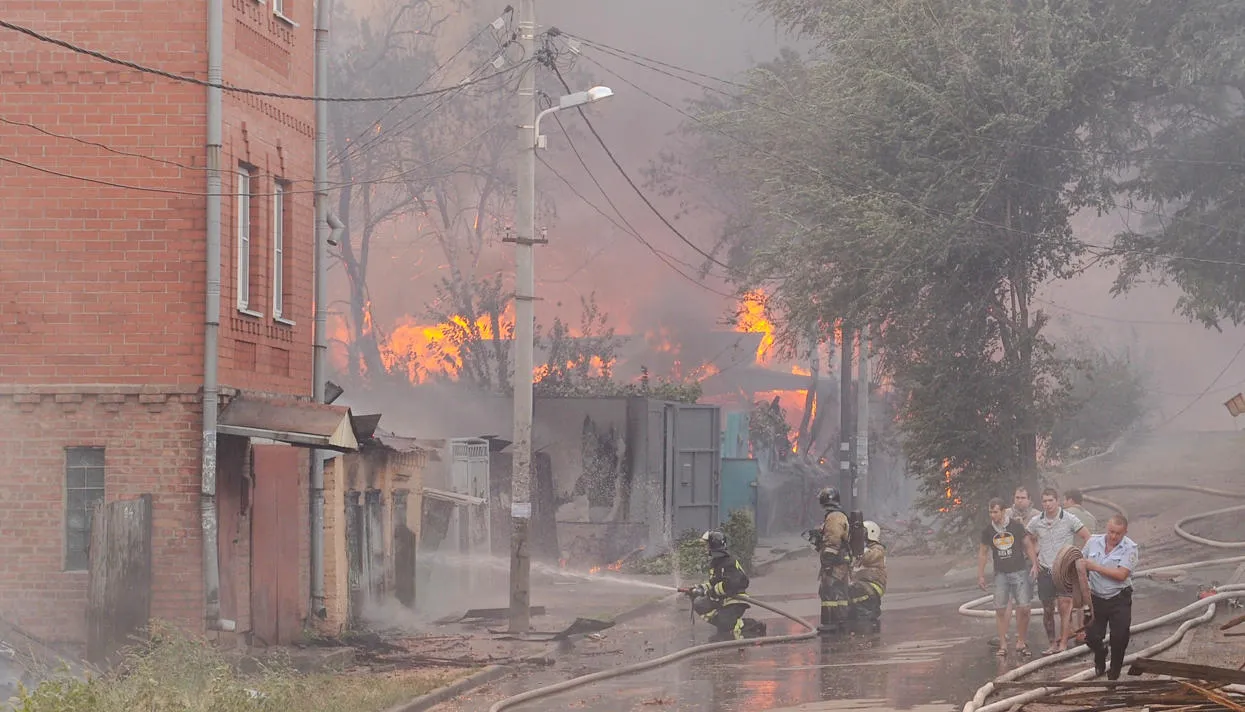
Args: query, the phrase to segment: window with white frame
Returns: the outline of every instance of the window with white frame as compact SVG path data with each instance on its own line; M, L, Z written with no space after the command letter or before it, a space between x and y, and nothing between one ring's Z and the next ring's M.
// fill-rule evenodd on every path
M273 0L273 10L275 14L284 18L288 16L286 11L288 6L292 5L291 0ZM291 7L287 9L293 9Z
M278 180L274 182L273 203L273 220L272 243L273 247L272 276L273 314L274 319L282 319L285 314L285 231L286 185L283 181Z
M65 524L64 571L79 571L88 569L92 521L96 505L104 500L105 474L105 449L101 447L66 447L65 452L66 479L65 500Z
M250 169L243 166L238 174L236 199L237 207L237 247L236 292L237 309L248 312L251 302L251 224L252 202L252 177Z

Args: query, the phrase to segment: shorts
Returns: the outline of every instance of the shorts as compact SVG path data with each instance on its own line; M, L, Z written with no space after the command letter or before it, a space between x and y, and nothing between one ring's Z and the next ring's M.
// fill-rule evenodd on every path
M1059 597L1071 598L1071 591L1059 590L1054 582L1052 572L1048 569L1040 567L1037 582L1037 586L1039 599L1044 603L1049 603Z
M1028 572L1023 570L1009 573L996 573L994 579L994 607L996 611L1006 609L1010 600L1020 607L1026 607L1030 605L1032 598L1032 584Z

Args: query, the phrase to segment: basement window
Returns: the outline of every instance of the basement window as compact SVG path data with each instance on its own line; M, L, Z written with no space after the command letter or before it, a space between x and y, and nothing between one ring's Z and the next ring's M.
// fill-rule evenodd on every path
M88 569L92 519L96 505L104 500L105 472L105 449L101 447L69 447L65 449L66 475L65 554L64 570L69 571L83 571Z

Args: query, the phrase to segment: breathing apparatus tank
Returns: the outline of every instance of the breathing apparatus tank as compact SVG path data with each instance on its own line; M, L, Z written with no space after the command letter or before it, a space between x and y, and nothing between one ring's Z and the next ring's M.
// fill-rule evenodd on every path
M864 520L863 513L859 511L853 511L848 514L849 524L849 546L852 556L856 558L862 557L865 551L867 540L866 531L864 527Z

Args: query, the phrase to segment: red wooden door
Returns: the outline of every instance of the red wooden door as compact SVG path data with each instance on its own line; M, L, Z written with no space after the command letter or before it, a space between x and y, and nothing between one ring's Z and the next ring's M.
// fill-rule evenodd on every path
M253 447L254 491L251 530L251 608L252 630L257 644L280 645L291 643L301 635L302 588L300 584L300 538L303 533L303 512L299 504L303 477L299 449L289 446L259 445Z

